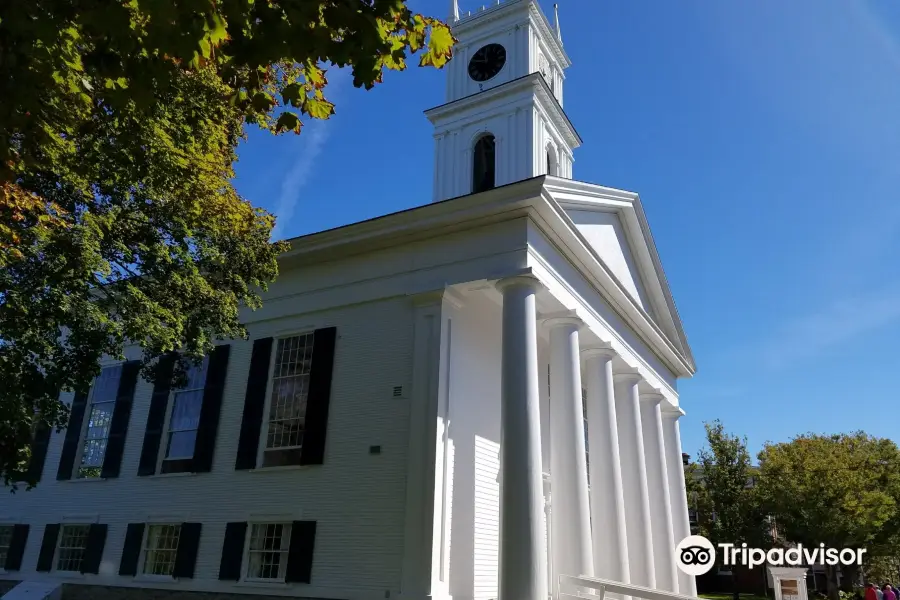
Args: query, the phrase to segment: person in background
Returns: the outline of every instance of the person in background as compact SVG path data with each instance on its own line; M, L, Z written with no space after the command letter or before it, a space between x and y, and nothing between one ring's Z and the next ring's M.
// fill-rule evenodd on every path
M883 600L883 593L880 587L881 586L874 586L874 588L876 595L877 600Z
M896 594L889 583L884 585L883 592L883 600L897 600Z
M878 595L877 595L875 586L871 582L867 582L865 586L864 600L878 600Z

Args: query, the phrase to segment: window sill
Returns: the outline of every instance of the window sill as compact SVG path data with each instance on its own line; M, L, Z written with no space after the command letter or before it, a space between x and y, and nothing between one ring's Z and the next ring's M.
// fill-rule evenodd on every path
M247 470L247 472L256 473L287 471L306 470L320 465L284 465L280 466L260 467Z
M194 476L197 474L193 472L175 472L171 473L157 473L153 475L145 477L149 479L156 478L164 478L181 477Z
M97 482L103 481L107 481L107 478L100 477L96 477L78 478L73 477L73 478L64 481L71 483Z
M274 589L283 589L288 587L291 585L283 581L250 580L242 580L234 583L237 586L251 588Z

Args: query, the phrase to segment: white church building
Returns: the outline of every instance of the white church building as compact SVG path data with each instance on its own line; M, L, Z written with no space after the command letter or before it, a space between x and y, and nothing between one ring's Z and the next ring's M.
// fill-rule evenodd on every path
M556 18L552 25L534 0L506 0L464 15L452 1L451 21L459 43L447 71L446 103L425 112L435 129L433 200L421 207L294 239L260 310L243 314L250 339L223 342L178 390L163 370L155 383L137 377L136 347L125 362L108 361L88 395L62 397L72 407L69 429L35 439L33 467L42 477L36 489L0 494L0 594L13 586L58 590L64 600L243 600L290 596L336 600L562 600L565 576L616 582L693 597L696 584L675 565L675 544L689 534L679 431L678 381L696 369L638 195L573 179L574 151L582 142L563 109L565 73L569 63Z

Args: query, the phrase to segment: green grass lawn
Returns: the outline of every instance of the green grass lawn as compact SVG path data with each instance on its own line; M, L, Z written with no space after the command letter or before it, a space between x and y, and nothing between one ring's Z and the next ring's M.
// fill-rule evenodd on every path
M711 600L732 600L733 596L731 593L714 593L712 594L700 594L699 597ZM764 596L753 594L740 593L740 600L771 600Z

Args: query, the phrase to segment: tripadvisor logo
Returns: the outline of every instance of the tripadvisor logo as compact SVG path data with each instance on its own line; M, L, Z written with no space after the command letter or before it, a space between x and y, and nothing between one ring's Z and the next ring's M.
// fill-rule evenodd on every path
M751 568L766 564L774 566L797 566L818 564L833 566L840 564L847 565L861 565L867 549L833 548L826 548L824 543L811 549L800 545L793 548L774 548L767 550L756 548L749 548L745 542L739 546L731 543L719 543L718 547L721 554L721 566L743 565ZM716 549L707 538L697 535L685 537L676 547L675 558L679 569L689 575L698 576L709 572L715 563L717 555Z

